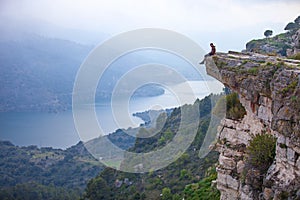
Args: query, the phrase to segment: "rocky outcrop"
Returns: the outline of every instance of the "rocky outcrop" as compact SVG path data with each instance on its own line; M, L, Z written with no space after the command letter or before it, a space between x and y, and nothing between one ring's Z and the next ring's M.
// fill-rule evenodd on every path
M293 39L294 33L292 32L285 32L287 33L282 33L273 37L260 39L257 39L249 41L246 45L246 51L248 52L259 53L267 55L274 55L289 56L293 54L294 50L294 46Z
M223 119L218 129L218 141L216 148L220 152L219 163L217 169L218 175L217 186L221 193L221 199L282 199L286 198L295 199L300 198L300 90L300 62L298 61L263 55L252 53L244 53L231 52L227 53L220 53L212 57L206 57L206 65L207 73L222 82L223 84L239 94L240 101L245 108L247 113L241 120ZM258 134L270 134L277 138L276 147L276 155L274 160L267 172L263 177L254 169L249 169L245 172L245 165L246 149L252 137Z
M295 48L299 50L300 48L300 28L295 34L293 37L294 45Z
M300 53L300 28L299 30L295 32L296 33L292 35L292 42L293 44L291 49L287 49L287 55L290 56Z

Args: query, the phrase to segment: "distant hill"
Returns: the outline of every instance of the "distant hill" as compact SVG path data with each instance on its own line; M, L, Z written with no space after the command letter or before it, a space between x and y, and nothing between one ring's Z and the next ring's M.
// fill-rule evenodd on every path
M86 46L65 40L51 39L31 34L27 34L16 40L1 40L0 45L0 71L1 75L0 84L0 111L51 111L58 111L67 109L70 106L72 89L77 70L83 60L92 48L91 46Z
M0 39L0 71L1 75L0 84L0 112L11 111L36 111L59 112L70 108L72 95L73 86L77 71L84 60L93 47L83 45L73 42L65 40L49 38L31 34L25 34L14 40L7 40ZM96 96L98 100L109 98L117 77L121 76L121 71L112 71L104 77L104 81L102 81L103 87L99 88ZM151 85L142 88L137 92L136 96L155 96L165 93L162 88ZM116 78L113 81L112 77Z
M28 33L11 33L11 36L8 34L0 36L0 112L13 111L35 111L58 112L71 108L71 102L73 86L78 69L90 52L95 47L84 45L70 41L54 38L50 38ZM112 67L102 76L97 89L96 96L96 101L109 100L116 83L126 72L132 68L147 63L157 63L170 65L189 80L200 79L196 72L192 67L188 67L188 63L177 57L163 52L158 53L150 50L144 52L130 54L123 57L114 62ZM140 97L158 96L164 93L164 88L154 84L150 84L139 88L133 96ZM143 79L144 74L137 78Z

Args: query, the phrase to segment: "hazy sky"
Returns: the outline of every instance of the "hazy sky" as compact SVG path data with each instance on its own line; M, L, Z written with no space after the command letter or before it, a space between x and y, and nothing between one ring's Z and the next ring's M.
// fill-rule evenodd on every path
M134 29L148 27L170 29L185 34L198 42L202 45L207 45L208 42L212 41L216 42L221 49L225 49L229 48L236 49L243 48L246 41L259 37L263 37L263 33L265 29L272 29L275 33L282 32L285 25L289 22L294 20L300 13L300 0L217 0L213 1L207 0L153 0L149 1L143 0L79 0L0 0L0 17L11 18L29 21L37 21L46 22L60 27L83 30L96 33L99 32L113 35Z

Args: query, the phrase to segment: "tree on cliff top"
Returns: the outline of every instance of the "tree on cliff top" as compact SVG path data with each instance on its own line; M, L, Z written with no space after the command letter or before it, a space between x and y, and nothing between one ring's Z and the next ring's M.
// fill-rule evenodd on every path
M264 36L268 38L269 37L273 34L273 31L271 30L267 30L264 32Z

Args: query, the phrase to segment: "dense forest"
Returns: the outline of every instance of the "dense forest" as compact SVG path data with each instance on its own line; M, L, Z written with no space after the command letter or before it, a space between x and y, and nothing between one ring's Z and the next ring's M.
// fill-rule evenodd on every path
M82 195L88 181L92 178L96 176L99 172L103 170L104 166L89 153L85 147L83 141L65 150L48 147L39 148L36 146L21 147L13 145L10 141L0 141L0 199L77 199ZM125 149L133 146L134 142L134 137L126 135L125 131L118 130L107 136L113 143Z
M84 147L83 143L81 142L74 146L65 150L49 148L39 148L35 146L22 147L14 146L11 142L2 141L0 144L0 195L0 199L60 199L61 195L66 199L70 199L81 194L88 180L93 177L103 169L103 166L98 163L87 151Z

